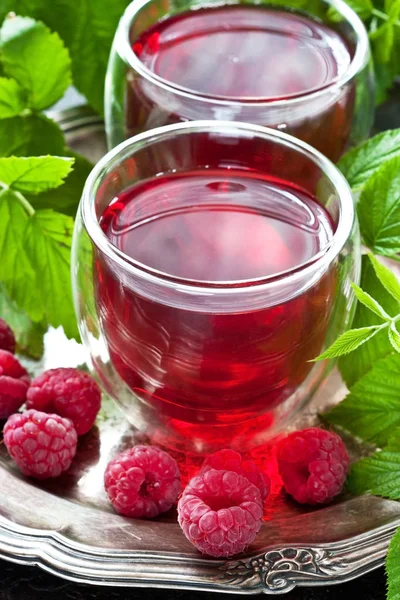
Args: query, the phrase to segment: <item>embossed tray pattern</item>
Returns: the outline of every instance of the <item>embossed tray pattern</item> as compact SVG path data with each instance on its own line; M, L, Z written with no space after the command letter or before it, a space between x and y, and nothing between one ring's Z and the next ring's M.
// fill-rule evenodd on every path
M148 521L126 519L114 513L107 500L102 486L103 472L108 461L119 450L135 442L135 433L111 400L106 399L96 427L80 440L77 456L71 469L58 480L36 483L21 476L8 457L4 445L0 445L0 557L21 564L36 565L61 577L75 581L113 586L145 586L196 589L225 592L281 594L297 586L329 585L352 579L383 564L389 541L400 521L400 504L370 496L341 498L332 506L316 509L304 509L292 502L278 489L272 494L261 531L246 555L228 561L203 558L182 535L173 511L160 520ZM103 124L85 108L66 112L59 118L71 147L84 153L94 161L105 150ZM76 365L83 361L83 349L74 342L68 342L60 331L51 331L46 335L45 354L40 368ZM333 374L297 424L306 426L317 422L318 410L339 400L345 393L337 373Z

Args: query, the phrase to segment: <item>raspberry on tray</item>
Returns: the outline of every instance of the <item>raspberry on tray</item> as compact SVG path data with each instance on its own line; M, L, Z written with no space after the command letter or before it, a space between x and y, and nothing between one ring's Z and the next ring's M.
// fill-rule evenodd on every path
M207 456L202 467L202 472L212 469L230 471L232 471L246 478L259 489L262 501L265 501L269 495L271 484L270 480L267 474L261 472L255 463L249 460L243 460L241 455L236 451L229 449L224 449Z
M340 437L333 432L317 428L310 428L302 431L297 431L291 434L280 442L277 449L277 458L279 470L286 491L299 503L314 505L328 502L341 492L345 481L349 466L349 457L345 446Z
M10 327L4 320L0 318L0 349L8 351L14 354L16 347L16 342L13 330Z
M138 445L119 454L107 466L104 477L104 485L113 506L117 512L128 517L141 518L152 518L169 510L176 501L181 489L179 468L175 460L166 452L154 446L148 446Z
M253 541L262 524L262 502L259 489L244 477L232 471L226 471L210 469L193 478L185 489L178 503L178 521L186 537L200 552L215 557L229 557L244 551L249 544Z
M101 392L97 383L86 373L77 369L69 368L59 368L46 371L33 380L27 394L27 408L32 408L46 412L55 413L72 420L79 436L83 435L89 431L93 425L101 405Z
M30 380L29 374L12 353L8 351L0 349L0 419L6 419L20 408L26 399L28 389Z
M4 442L10 455L18 466L23 474L38 479L44 479L56 477L69 468L76 452L77 446L77 433L71 421L54 414L49 414L33 410L29 410L21 414L14 414L8 420L4 428Z

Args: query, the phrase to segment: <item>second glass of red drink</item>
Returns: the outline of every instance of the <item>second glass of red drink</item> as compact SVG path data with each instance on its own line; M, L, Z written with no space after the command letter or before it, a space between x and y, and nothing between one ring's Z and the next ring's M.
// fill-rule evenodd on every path
M349 283L359 278L360 249L351 193L346 181L327 159L307 145L280 132L246 124L210 121L178 124L143 133L118 146L97 164L86 184L76 224L73 254L75 299L82 338L103 384L122 406L130 420L159 444L203 451L228 446L243 450L258 444L278 430L314 392L326 375L326 364L309 362L350 325L354 298Z
M374 103L368 37L362 22L343 0L292 0L258 3L235 1L227 3L212 0L202 3L197 0L176 3L166 0L134 0L122 18L115 37L110 59L105 92L105 113L109 147L113 147L124 139L157 126L197 119L219 119L240 121L277 128L309 143L335 162L350 145L359 142L368 135L372 121Z

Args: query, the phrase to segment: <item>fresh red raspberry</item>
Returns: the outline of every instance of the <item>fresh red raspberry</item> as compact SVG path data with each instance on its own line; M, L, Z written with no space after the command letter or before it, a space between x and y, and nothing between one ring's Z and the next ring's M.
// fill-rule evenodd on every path
M258 488L236 472L211 469L206 472L202 471L190 481L178 503L178 521L187 539L202 553L216 557L230 557L243 551L253 541L261 526L263 513L261 496Z
M136 518L152 518L169 510L176 501L181 489L180 480L180 472L176 461L166 452L156 447L138 445L119 454L107 466L104 477L104 485L114 509L119 513L126 516Z
M49 414L33 410L28 410L21 414L14 414L8 420L4 428L4 441L9 453L20 469L23 474L38 479L44 479L56 477L69 468L77 449L77 433L71 421L54 414Z
M311 428L293 433L278 443L277 452L277 458L279 470L285 489L298 503L314 505L328 502L341 492L345 481L349 466L349 457L346 449L340 437L335 433L317 428Z
M16 342L13 330L10 327L4 320L0 318L0 349L5 350L14 354L16 347Z
M269 494L271 485L268 475L262 473L254 462L249 460L243 460L241 456L238 452L228 449L224 449L210 455L206 458L201 470L204 472L211 469L227 471L232 471L246 478L259 489L262 501L265 501Z
M94 424L101 405L101 392L99 386L88 374L74 368L57 368L45 372L33 380L27 394L27 408L32 408L50 413L55 413L72 420L79 436L88 432Z
M0 419L6 419L18 410L25 401L30 380L28 373L12 353L5 350L0 350Z

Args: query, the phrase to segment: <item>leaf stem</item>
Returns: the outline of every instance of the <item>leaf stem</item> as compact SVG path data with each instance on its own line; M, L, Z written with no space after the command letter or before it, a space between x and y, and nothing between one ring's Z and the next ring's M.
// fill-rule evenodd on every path
M34 208L32 206L28 201L23 195L23 194L18 191L13 190L13 192L18 199L21 205L23 206L27 213L30 217L34 216L35 212Z
M384 12L378 9L374 8L372 11L372 14L377 17L385 21L389 21L390 17ZM396 21L392 24L398 27L400 26L400 22L398 21Z
M388 15L382 11L378 9L374 8L372 11L372 13L373 15L386 21L389 19Z
M0 181L0 199L3 194L10 192L16 197L27 213L30 217L34 216L35 212L34 208L32 206L20 191L12 190L5 184Z

